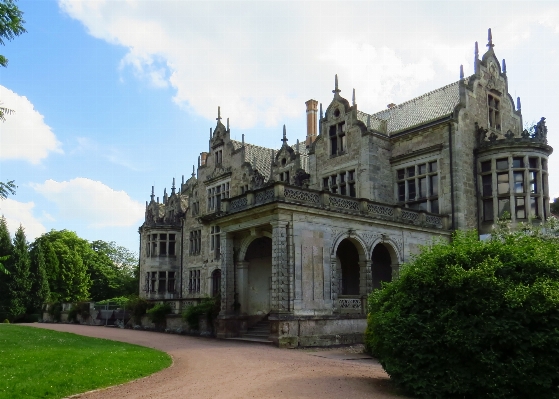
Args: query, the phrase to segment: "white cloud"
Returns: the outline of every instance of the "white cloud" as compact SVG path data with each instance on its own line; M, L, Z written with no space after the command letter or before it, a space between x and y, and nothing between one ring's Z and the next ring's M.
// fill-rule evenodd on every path
M144 209L143 205L131 199L126 192L114 190L101 182L85 178L76 178L69 181L58 182L50 179L41 184L32 184L32 187L46 198L56 204L61 218L75 220L94 228L126 226L133 226L138 224L144 216Z
M6 88L0 85L0 98L2 101L2 106L13 110L16 112L6 116L6 121L0 124L0 160L17 159L23 159L33 164L37 164L52 152L62 153L61 144L57 139L49 126L45 124L43 115L38 112L30 101L25 96L21 96Z
M0 214L4 215L6 219L10 233L13 238L16 231L20 224L24 227L27 240L31 242L36 238L45 233L46 233L46 229L40 221L32 214L35 206L34 202L29 202L25 203L16 201L12 199L8 198L0 201Z

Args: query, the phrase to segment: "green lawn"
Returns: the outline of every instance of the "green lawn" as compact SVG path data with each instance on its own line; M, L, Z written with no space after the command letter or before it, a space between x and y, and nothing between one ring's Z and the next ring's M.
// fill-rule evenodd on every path
M167 354L156 350L129 344L30 327L0 324L0 398L60 398L74 394L121 383L145 376L170 366L172 360Z

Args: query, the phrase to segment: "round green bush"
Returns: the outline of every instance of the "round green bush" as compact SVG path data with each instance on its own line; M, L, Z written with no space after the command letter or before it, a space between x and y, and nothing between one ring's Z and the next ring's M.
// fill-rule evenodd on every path
M495 398L509 399L520 398L559 398L559 245L556 239L523 233L497 234L493 240L479 241L475 233L456 233L451 244L441 243L427 248L402 270L399 279L372 293L369 299L369 311L366 343L395 383L406 391L421 398L458 398L462 399Z

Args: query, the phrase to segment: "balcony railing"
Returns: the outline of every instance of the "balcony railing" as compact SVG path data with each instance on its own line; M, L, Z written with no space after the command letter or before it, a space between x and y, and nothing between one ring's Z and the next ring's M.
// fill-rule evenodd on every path
M326 191L320 191L291 186L281 182L277 182L271 185L234 197L222 200L219 216L240 212L253 207L276 201L285 203L300 204L310 208L323 209L344 214L352 214L375 219L379 219L445 230L449 228L449 219L447 215L434 214L423 211L408 209L393 205L380 203L361 198L356 198L334 194Z

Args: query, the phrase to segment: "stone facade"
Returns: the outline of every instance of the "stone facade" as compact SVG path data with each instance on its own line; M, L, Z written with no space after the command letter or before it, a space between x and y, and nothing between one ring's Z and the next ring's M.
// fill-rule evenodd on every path
M313 346L360 342L366 322L366 296L383 282L397 278L401 264L435 239L449 240L454 229L477 229L482 234L489 233L497 218L509 214L513 225L522 222L540 223L549 216L549 202L547 160L553 149L547 145L545 118L529 131L524 129L519 98L516 105L509 93L505 63L497 60L489 34L488 50L480 59L475 49L475 73L458 81L399 105L390 104L386 110L369 114L358 110L354 91L351 104L341 96L336 77L333 99L324 112L315 100L307 101L307 136L289 146L285 126L281 149L268 149L231 139L228 120L224 126L219 110L216 127L210 131L208 152L202 152L190 178L176 189L174 179L170 195L165 191L161 203L153 192L146 206L146 221L139 229L141 242L141 294L149 299L171 301L183 307L207 296L221 294L221 312L218 319L217 335L222 338L242 336L252 325L266 318L270 324L269 339L281 346Z

